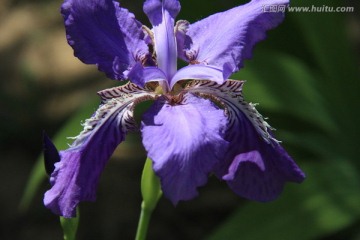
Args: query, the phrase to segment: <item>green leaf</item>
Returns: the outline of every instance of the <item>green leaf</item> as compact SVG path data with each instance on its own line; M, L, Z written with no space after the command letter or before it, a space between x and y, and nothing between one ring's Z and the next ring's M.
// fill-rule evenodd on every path
M318 66L326 76L325 83L329 83L329 81L333 83L347 81L357 78L359 73L357 67L355 55L347 38L348 35L346 26L347 20L347 14L343 13L327 13L323 12L315 13L300 12L298 13L289 13L288 16L300 29L301 34L305 40L303 48L308 48L311 54ZM320 0L315 3L313 0L295 0L291 2L292 6L312 7L313 6L326 6L335 8L347 6L347 3L336 0Z
M245 98L259 102L261 108L276 112L284 112L289 113L296 117L307 121L311 120L312 124L316 124L320 128L330 131L335 131L336 127L328 112L323 98L319 92L316 85L316 75L304 64L298 59L289 55L271 51L262 51L262 55L257 56L249 62L246 69L242 70L238 73L233 75L233 78L248 80L244 86Z
M23 212L27 211L29 207L31 202L35 195L40 185L46 177L45 167L44 166L43 160L43 156L41 153L41 155L36 162L31 172L22 196L19 206L19 212Z
M78 135L82 128L80 123L90 116L94 112L99 101L97 97L96 100L90 101L79 110L77 114L72 117L62 128L56 135L53 142L58 149L63 149L67 148L69 141L67 138L69 137ZM32 200L37 192L39 187L42 183L47 177L45 170L44 165L42 153L38 158L30 174L29 178L19 205L19 210L23 212L28 209Z
M321 92L329 106L328 110L330 111L332 117L341 131L337 140L341 146L335 146L346 154L348 158L357 158L359 154L359 149L356 144L359 133L358 127L354 123L360 122L360 110L358 102L360 89L358 82L360 75L356 51L352 49L352 45L348 38L349 24L349 14L336 12L328 13L324 12L314 13L304 13L289 13L288 16L294 23L303 37L304 41L301 46L294 46L303 49L307 49L309 61L313 61L312 68L317 69L321 75L317 80L319 86L321 86L322 92ZM312 0L296 0L291 3L298 6L326 6L335 8L355 5L348 2L333 0L320 0L315 2ZM358 11L355 6L354 11Z
M212 240L221 240L225 239L230 240L261 240L265 239L270 240L307 240L318 238L335 232L349 225L360 216L360 191L360 183L359 174L349 161L341 158L324 162L314 162L301 167L307 172L307 179L300 185L292 185L287 187L280 199L270 203L259 203L251 202L240 208L216 231L207 239Z
M68 218L60 217L60 221L63 231L64 236L64 240L75 240L79 222L80 216L78 208L77 207L77 212L76 217L72 218Z

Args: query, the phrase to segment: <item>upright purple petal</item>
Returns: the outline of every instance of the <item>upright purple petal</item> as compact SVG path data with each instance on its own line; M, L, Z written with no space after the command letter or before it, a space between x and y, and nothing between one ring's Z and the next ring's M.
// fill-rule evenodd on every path
M180 10L180 4L178 0L147 0L144 4L143 8L153 26L154 40L155 50L157 58L157 63L159 68L163 70L169 80L175 74L177 67L177 49L175 36L174 31L174 20Z
M275 27L284 19L284 11L269 12L269 8L284 8L288 4L288 0L254 0L249 3L220 13L215 14L188 26L187 36L184 41L184 30L179 32L180 42L184 43L183 47L178 49L180 57L187 61L204 63L222 68L226 67L231 69L232 72L235 72L243 66L244 59L251 58L254 45L266 37L266 31ZM183 24L183 30L186 24Z
M73 47L75 56L85 63L90 64L96 64L100 71L104 71L109 78L120 80L125 78L124 71L128 70L139 61L144 61L148 53L148 48L143 39L144 35L142 28L142 24L135 19L134 15L127 10L120 7L118 2L109 0L65 0L61 8L61 11L64 18L68 42Z
M84 129L76 139L69 149L60 152L60 156L61 160L55 164L55 169L51 176L50 181L52 188L45 193L44 204L56 214L66 217L75 217L76 207L80 201L94 201L96 197L96 190L99 178L104 168L106 163L119 143L124 140L126 132L134 128L133 114L134 102L139 100L153 97L146 92L140 90L135 84L129 84L124 86L103 91L99 93L104 102L92 117L85 122Z
M239 81L229 80L221 85L207 81L200 81L192 83L189 87L189 91L206 97L212 96L212 99L222 105L227 113L229 118L228 127L225 138L230 144L224 160L216 166L216 172L217 176L225 180L233 191L246 198L259 201L269 201L275 199L281 192L286 181L301 183L304 178L304 174L288 154L273 137L268 125L256 110L253 104L249 104L244 101L242 95L242 88L243 82Z
M197 97L188 93L179 99L165 100L165 98L159 99L154 104L144 115L142 123L142 129L143 143L148 153L148 156L153 160L155 173L160 177L162 188L164 195L168 198L175 204L181 200L189 200L197 195L197 187L204 185L207 182L208 174L213 171L213 167L221 161L226 151L228 143L223 139L224 131L227 121L223 111L208 100Z

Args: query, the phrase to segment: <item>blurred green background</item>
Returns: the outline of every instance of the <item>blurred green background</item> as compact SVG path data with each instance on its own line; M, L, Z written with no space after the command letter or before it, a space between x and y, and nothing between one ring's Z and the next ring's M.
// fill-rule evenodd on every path
M206 186L201 188L199 197L191 201L180 203L175 209L167 199L161 199L152 219L148 239L277 240L360 240L360 150L359 137L360 111L359 104L360 2L356 0L293 0L291 6L354 6L354 13L324 13L288 12L284 23L276 29L269 32L267 40L257 45L252 59L245 62L245 67L232 78L247 80L244 91L247 101L260 103L258 109L276 129L277 138L282 140L285 147L307 174L307 178L303 184L288 184L280 198L274 202L265 204L251 202L238 197L223 183L212 177ZM44 129L62 149L71 141L65 137L77 135L81 128L80 123L95 111L98 103L96 91L119 84L107 79L92 66L85 65L75 58L65 39L65 34L59 9L61 0L2 0L0 6L0 191L0 240L63 239L58 218L42 205L42 195L50 187L41 174L32 180L40 182L39 189L30 189L20 207L20 202L30 175L42 148L41 136ZM141 172L146 155L141 145L139 134L130 134L127 139L116 151L101 178L96 203L81 203L81 219L77 239L134 239L141 202L139 185ZM216 12L225 10L246 2L237 0L183 0L181 13L178 18L194 22ZM123 0L122 5L134 13L139 20L148 25L148 21L142 11L142 1Z

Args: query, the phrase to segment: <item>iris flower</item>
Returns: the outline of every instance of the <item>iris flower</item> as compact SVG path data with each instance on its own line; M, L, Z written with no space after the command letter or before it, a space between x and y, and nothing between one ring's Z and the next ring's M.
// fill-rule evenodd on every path
M198 193L197 188L204 185L211 173L226 182L233 191L244 198L263 202L275 199L281 192L286 181L300 183L304 178L304 174L275 138L268 124L251 103L245 102L242 95L243 81L228 80L229 76L243 67L244 59L248 59L255 44L264 39L266 31L277 26L284 19L284 12L264 12L264 5L283 6L288 4L288 0L254 0L246 4L208 17L192 24L182 19L175 23L175 18L180 10L179 0L146 0L142 8L152 24L151 29L144 26L126 9L121 7L118 2L110 0L65 0L61 8L65 23L67 39L77 57L86 64L94 64L112 80L129 80L128 84L98 92L102 101L98 109L84 124L84 128L69 148L57 153L51 142L46 141L46 146L53 152L47 155L47 161L56 162L50 178L51 188L45 193L44 204L56 214L66 217L75 217L75 210L80 201L94 201L99 178L106 164L116 147L122 142L129 131L140 129L143 143L149 157L153 162L153 170L160 179L163 194L175 204L182 200L193 199ZM139 102L153 100L153 105L143 114L139 129L133 117L134 109ZM178 58L189 64L177 70Z

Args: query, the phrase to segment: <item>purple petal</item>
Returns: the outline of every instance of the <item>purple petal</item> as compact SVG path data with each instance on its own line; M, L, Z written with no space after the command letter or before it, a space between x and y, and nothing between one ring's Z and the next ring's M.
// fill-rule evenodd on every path
M226 108L226 111L229 117L229 123L225 139L230 142L229 149L223 162L216 166L216 175L227 181L231 189L238 194L248 199L260 201L269 201L275 199L281 192L286 181L301 183L304 178L304 174L292 159L273 137L268 125L256 110L253 104L249 104L244 101L242 95L242 88L243 82L239 81L229 80L221 85L208 81L194 82L189 88L189 92L200 93L205 97L210 96Z
M146 57L148 53L148 48L143 39L144 35L141 23L136 20L133 14L124 8L120 8L118 2L109 0L65 0L61 9L64 19L68 42L73 47L75 56L85 63L90 64L96 64L100 71L105 72L108 77L114 79L124 79L124 71L130 69L138 61L143 61Z
M51 176L50 181L52 188L45 193L44 204L56 214L66 217L75 217L76 207L80 201L94 201L96 197L96 190L99 178L108 160L119 143L124 140L126 132L133 129L135 123L132 117L134 105L134 100L138 101L142 99L152 97L147 92L138 90L140 89L135 84L128 84L121 87L103 91L99 93L104 102L92 117L85 122L84 129L76 139L69 149L60 152L60 156L61 160L55 164L55 169Z
M172 88L177 81L182 80L190 79L199 80L209 80L214 81L219 84L222 84L231 75L231 71L224 71L214 66L199 64L195 64L197 65L190 65L178 70L171 80L170 83L170 88Z
M304 175L288 154L286 152L278 143L270 144L265 142L255 135L246 139L248 146L244 147L243 142L240 141L239 137L232 142L232 148L238 148L235 150L239 153L233 160L228 169L228 173L223 176L232 190L241 196L249 199L263 202L275 200L282 191L284 186L287 181L295 182L299 183L303 181ZM244 135L248 136L257 133L253 127L248 132L242 131ZM243 121L247 121L246 117Z
M148 156L153 160L155 173L160 177L163 191L165 196L171 200L174 204L181 200L189 200L197 195L197 187L204 185L206 183L208 175L213 170L213 166L219 162L225 154L228 144L223 138L224 131L227 121L223 111L208 100L197 97L191 94L187 93L178 104L175 100L171 102L164 99L158 99L152 107L145 113L142 124L143 143L148 153Z
M136 84L141 87L144 87L147 82L155 81L159 81L159 82L163 81L167 81L166 75L165 74L162 70L157 67L144 67L139 63L137 63L127 75L131 82L135 83Z
M144 4L143 8L153 26L154 40L155 49L157 60L158 67L162 69L166 75L169 80L175 74L177 66L177 54L176 41L174 31L174 20L180 10L180 5L179 1L175 0L147 0Z
M288 0L254 0L249 3L229 10L224 12L212 15L189 26L187 33L187 39L183 40L184 36L179 34L181 42L185 42L183 48L178 49L180 57L187 61L194 61L216 66L220 68L228 64L232 72L238 71L243 65L244 59L251 58L254 45L266 37L266 31L275 27L284 19L284 12L280 11L274 12L267 11L269 6L274 7L280 6L284 7L288 4ZM185 59L183 51L185 51Z
M46 174L51 175L55 168L55 163L60 161L60 157L58 152L55 146L52 142L44 130L43 135L43 151Z

